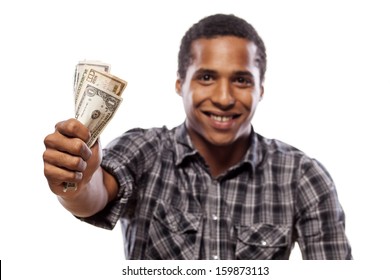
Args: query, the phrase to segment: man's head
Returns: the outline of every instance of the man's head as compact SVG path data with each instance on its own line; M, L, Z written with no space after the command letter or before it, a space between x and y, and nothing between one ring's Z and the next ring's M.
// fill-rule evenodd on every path
M217 147L229 147L235 149L246 149L251 129L251 121L257 106L263 95L263 80L265 69L265 54L264 45L254 29L248 23L234 16L216 15L202 20L191 28L183 38L179 56L179 76L176 82L176 91L182 98L186 116L186 124L190 136L197 149L213 149Z
M257 51L260 74L260 81L263 83L266 70L266 65L267 61L264 43L253 26L244 20L233 15L217 14L202 19L191 27L182 38L181 44L178 57L178 77L181 81L185 81L187 68L191 64L193 55L191 47L193 42L202 38L208 39L220 36L233 36L246 39L254 43L257 47Z

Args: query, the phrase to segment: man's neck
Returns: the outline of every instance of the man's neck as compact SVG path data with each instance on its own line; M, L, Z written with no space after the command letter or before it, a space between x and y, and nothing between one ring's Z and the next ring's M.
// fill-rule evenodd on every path
M207 142L203 139L192 139L194 145L204 159L210 170L211 176L216 177L227 171L229 168L237 164L242 160L246 153L249 147L250 143L250 136L242 139L238 139L233 143L229 145L219 146L213 145Z

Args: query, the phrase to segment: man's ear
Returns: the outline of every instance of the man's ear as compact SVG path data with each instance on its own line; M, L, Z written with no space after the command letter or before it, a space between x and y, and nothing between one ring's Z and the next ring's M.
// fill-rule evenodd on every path
M265 86L261 85L260 92L260 96L259 103L262 99L264 94L264 87Z
M180 96L182 95L181 92L182 83L180 79L181 78L177 78L175 86L176 90L176 93Z

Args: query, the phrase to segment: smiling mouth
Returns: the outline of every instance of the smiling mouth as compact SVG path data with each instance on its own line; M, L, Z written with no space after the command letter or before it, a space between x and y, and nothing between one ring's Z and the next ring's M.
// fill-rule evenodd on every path
M212 114L213 113L206 113L208 112L204 113L212 119L219 122L228 122L239 117L240 115L237 114L235 115L224 116Z

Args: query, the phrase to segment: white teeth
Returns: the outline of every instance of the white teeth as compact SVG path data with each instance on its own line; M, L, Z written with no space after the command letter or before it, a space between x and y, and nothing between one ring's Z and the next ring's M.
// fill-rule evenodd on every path
M221 116L211 115L211 118L217 121L222 122L226 122L232 119L232 117L225 116Z

